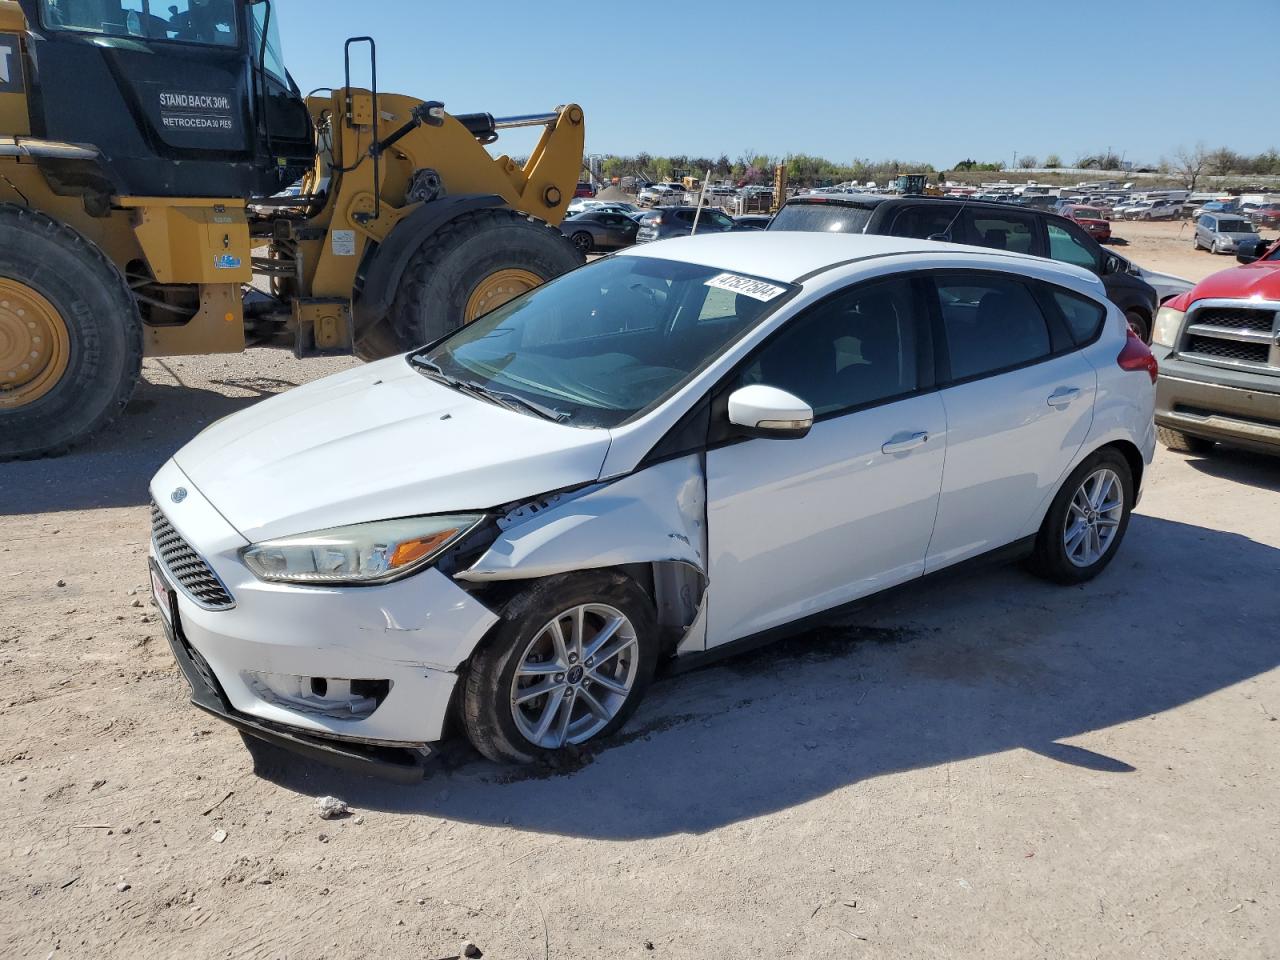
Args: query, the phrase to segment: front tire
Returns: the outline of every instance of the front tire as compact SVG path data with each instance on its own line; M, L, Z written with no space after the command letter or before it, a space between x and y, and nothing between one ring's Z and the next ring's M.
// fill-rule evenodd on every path
M89 241L72 229L40 213L10 204L0 204L0 461L59 455L104 427L124 409L139 378L143 348L142 325L135 300L119 270Z
M1125 310L1125 317L1131 329L1141 338L1143 342L1149 344L1151 336L1151 328L1150 319L1141 311L1135 309Z
M1045 578L1062 584L1077 584L1093 579L1111 562L1127 529L1135 497L1132 473L1127 461L1117 450L1107 448L1089 457L1070 474L1059 490L1038 533L1030 565L1033 571Z
M514 210L499 207L466 214L444 225L419 248L406 267L389 314L390 329L399 350L409 350L440 338L525 292L582 264L584 258L558 229Z
M651 601L632 579L610 571L590 571L550 577L534 582L506 605L500 622L473 655L466 673L461 705L463 724L470 742L486 757L499 763L526 763L550 758L565 749L607 737L620 727L635 709L652 679L658 656L658 633Z

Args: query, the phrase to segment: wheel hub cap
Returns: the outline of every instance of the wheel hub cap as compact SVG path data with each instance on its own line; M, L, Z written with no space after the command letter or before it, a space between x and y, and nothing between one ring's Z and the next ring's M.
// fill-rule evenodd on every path
M70 337L65 323L55 307L40 293L23 283L0 277L0 409L20 407L32 403L50 391L66 371L70 357Z
M591 603L569 609L544 625L522 653L511 687L511 715L520 734L531 743L547 750L587 741L611 722L628 698L638 674L638 644L635 628L623 613L610 605Z
M1074 494L1069 506L1063 533L1063 542L1066 554L1072 564L1079 567L1091 566L1104 556L1114 543L1124 510L1124 490L1117 473L1107 468L1103 468L1087 476Z
M519 295L541 284L542 280L536 273L516 267L497 271L482 280L470 294L464 312L464 322L469 323Z

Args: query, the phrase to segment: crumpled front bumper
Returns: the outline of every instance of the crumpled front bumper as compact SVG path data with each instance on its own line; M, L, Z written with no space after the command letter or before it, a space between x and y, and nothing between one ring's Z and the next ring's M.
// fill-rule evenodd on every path
M166 629L174 654L192 687L194 704L250 734L326 762L393 778L420 777L423 752L443 735L460 666L498 618L494 613L435 568L397 582L374 587L309 587L260 582L242 562L239 552L248 544L171 460L153 479L152 495L168 522L210 568L235 601L214 610L189 595L151 551L161 579L171 591ZM349 680L383 685L375 707L368 697L334 698L331 690L349 687ZM309 693L312 685L330 688L330 696Z
M208 664L186 639L182 631L181 617L175 598L170 604L168 618L162 617L162 624L173 655L191 690L191 703L200 709L234 726L242 732L295 753L340 768L405 784L416 783L423 778L431 749L424 747L414 750L397 747L383 747L311 736L296 730L238 712L231 705Z

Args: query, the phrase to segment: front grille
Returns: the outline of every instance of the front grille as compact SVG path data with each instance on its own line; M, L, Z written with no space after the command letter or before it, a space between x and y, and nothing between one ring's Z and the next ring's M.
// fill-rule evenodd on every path
M1241 342L1196 335L1191 335L1184 351L1218 358L1266 365L1269 358L1270 348L1267 344Z
M1220 308L1209 308L1200 310L1195 313L1193 322L1202 325L1235 329L1245 329L1269 333L1272 330L1275 318L1275 311L1271 310Z
M234 600L212 569L178 533L154 501L151 505L152 533L156 551L164 568L189 597L199 605L207 609L224 609L234 606Z

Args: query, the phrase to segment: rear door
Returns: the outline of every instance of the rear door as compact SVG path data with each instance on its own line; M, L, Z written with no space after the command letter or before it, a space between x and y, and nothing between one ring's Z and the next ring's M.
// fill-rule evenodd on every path
M946 459L937 518L926 561L926 573L1009 543L1034 532L1036 512L1058 483L1088 434L1097 386L1096 371L1075 346L1065 322L1042 285L994 271L940 271L934 274L932 304L940 342L940 373L948 433Z

